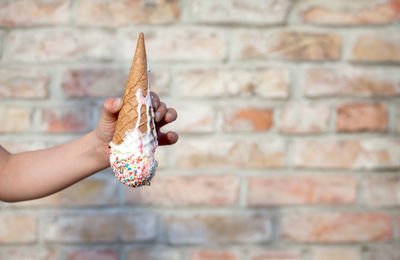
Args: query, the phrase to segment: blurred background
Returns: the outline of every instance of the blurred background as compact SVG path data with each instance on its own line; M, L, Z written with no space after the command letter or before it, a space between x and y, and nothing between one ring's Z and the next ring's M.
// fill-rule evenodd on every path
M0 260L11 259L198 260L400 260L400 99L400 0L296 0L186 0L2 0L0 4L0 144L12 152L18 152L46 148L74 139L95 128L104 98L122 95L139 33L144 31L151 70L151 86L168 105L178 110L179 120L168 128L180 132L179 144L157 149L159 170L150 187L130 189L117 182L109 168L57 194L38 200L14 204L0 203Z

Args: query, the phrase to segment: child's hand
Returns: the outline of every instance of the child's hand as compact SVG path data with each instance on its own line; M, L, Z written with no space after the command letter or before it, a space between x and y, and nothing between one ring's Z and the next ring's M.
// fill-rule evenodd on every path
M96 138L99 143L100 147L100 153L108 162L109 150L109 144L113 138L113 136L117 121L119 112L122 106L122 98L108 98L104 103L102 112L97 127L94 131ZM172 122L176 120L177 116L175 109L171 108L167 108L165 103L161 102L158 96L153 92L151 92L152 102L155 113L155 120L158 138L159 145L170 145L176 143L178 139L177 133L169 131L170 132L164 133L160 132L160 128L167 124Z

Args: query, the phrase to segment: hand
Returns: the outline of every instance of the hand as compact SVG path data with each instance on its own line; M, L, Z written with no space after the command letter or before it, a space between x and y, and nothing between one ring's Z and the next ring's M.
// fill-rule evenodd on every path
M99 142L102 147L108 147L109 142L112 140L118 117L118 114L122 106L122 98L108 98L104 103L102 112L99 121L97 128L94 131ZM158 138L159 145L170 145L176 143L178 139L177 133L170 131L166 133L159 132L163 126L176 120L177 116L176 110L172 108L167 108L165 103L161 102L158 96L153 92L151 92L151 96L153 108L155 112L155 119L156 127Z

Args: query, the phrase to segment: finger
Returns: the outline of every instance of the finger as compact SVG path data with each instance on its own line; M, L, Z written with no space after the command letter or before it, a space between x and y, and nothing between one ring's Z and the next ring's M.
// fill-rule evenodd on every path
M176 143L178 141L178 137L179 138L177 133L170 131L166 133L159 133L158 136L158 141L159 145L170 145Z
M113 122L117 119L118 115L118 113L120 110L122 106L122 99L120 98L110 98L106 99L103 105L103 109L101 114L101 118L100 119L106 122Z
M177 113L175 109L173 108L168 108L166 113L165 115L157 125L158 128L160 128L167 124L172 122L176 120L177 118Z
M163 102L161 102L160 106L158 108L155 113L155 122L157 123L161 121L165 115L167 111L167 107L165 103Z
M152 105L154 110L157 110L160 105L160 103L161 103L159 98L157 94L155 92L151 91L150 95L151 93Z

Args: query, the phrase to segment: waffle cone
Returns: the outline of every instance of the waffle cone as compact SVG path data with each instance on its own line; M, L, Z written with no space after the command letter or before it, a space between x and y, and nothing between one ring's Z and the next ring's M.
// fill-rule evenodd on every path
M137 110L138 103L136 97L136 92L141 88L143 92L143 96L146 96L149 90L148 85L147 60L143 33L140 33L137 44L135 54L130 71L123 99L123 104L118 117L117 123L113 137L113 142L118 145L122 143L126 133L134 129L139 117ZM140 117L139 130L143 133L148 132L147 125L148 120L145 105L142 105L140 111L141 115ZM153 124L150 123L152 131L154 128ZM151 116L154 113L150 113Z

